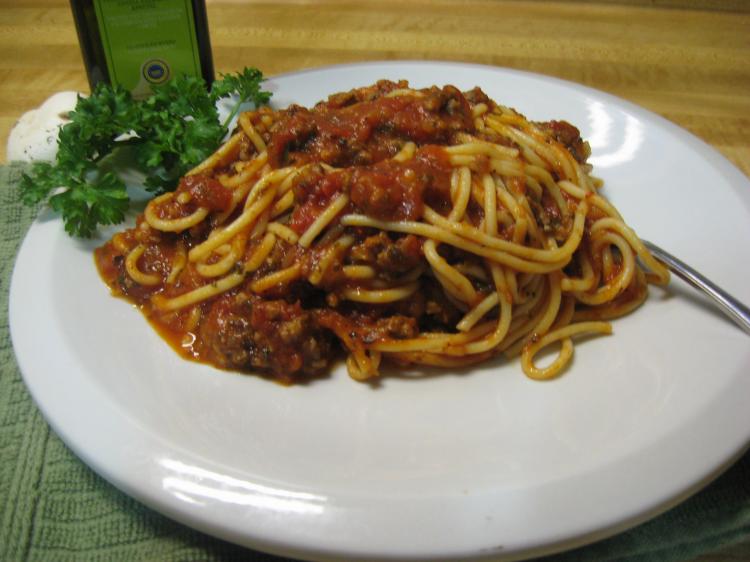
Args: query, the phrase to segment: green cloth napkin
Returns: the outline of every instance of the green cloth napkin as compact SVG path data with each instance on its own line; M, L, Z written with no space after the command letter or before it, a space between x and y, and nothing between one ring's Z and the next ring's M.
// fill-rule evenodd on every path
M124 495L97 475L75 457L50 429L35 406L21 379L11 346L8 324L8 291L15 255L36 212L19 205L17 184L25 167L20 163L0 168L0 561L193 561L252 561L277 562L284 559L245 549L213 538L171 521ZM665 562L689 560L703 553L750 538L750 452L746 454L712 484L679 506L653 520L615 537L566 553L544 558L544 562ZM750 560L750 542L746 542L746 559Z

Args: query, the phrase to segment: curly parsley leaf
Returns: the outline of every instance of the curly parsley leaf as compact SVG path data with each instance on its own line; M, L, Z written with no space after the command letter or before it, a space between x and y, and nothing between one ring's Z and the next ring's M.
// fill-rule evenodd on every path
M98 225L117 224L123 221L130 202L124 182L109 171L93 180L83 181L75 177L66 190L61 191L50 197L49 202L51 208L64 216L65 231L72 235L82 237L88 237L92 236Z
M31 206L47 201L52 209L61 214L67 232L74 236L91 237L99 225L116 224L123 221L130 202L125 183L114 173L102 167L102 161L125 147L134 149L137 170L145 174L145 188L156 193L173 190L182 176L216 150L227 133L227 126L242 104L250 101L258 106L269 101L271 94L260 89L264 77L259 70L246 68L242 72L226 75L214 83L210 93L201 78L181 76L156 89L150 97L142 101L134 100L129 92L118 86L99 85L88 98L80 97L68 123L59 130L56 163L36 162L22 180L20 196L24 204ZM217 99L233 94L238 98L229 119L220 124L216 104Z
M147 100L141 104L138 124L134 130L141 142L136 148L136 157L141 168L153 171L146 186L149 190L158 192L172 189L181 176L191 168L209 156L219 145L226 132L220 124L215 104L206 91L204 82L198 78L185 76L177 78L159 89Z
M37 162L33 165L31 174L23 174L20 185L20 196L23 203L28 206L34 206L46 200L49 195L52 191L66 183L67 178L62 169L48 162Z
M137 117L137 106L130 94L120 86L110 87L100 83L89 98L79 96L76 108L69 115L70 122L61 130L58 143L59 147L58 160L80 163L86 161L97 161L112 151L120 135L127 132L130 125Z
M232 111L225 120L223 126L227 128L229 124L239 111L242 104L251 102L257 107L268 103L272 94L261 89L261 85L264 79L262 74L258 69L252 68L246 68L241 72L226 75L222 75L222 79L214 83L211 90L211 95L214 101L232 94L236 93L239 99Z

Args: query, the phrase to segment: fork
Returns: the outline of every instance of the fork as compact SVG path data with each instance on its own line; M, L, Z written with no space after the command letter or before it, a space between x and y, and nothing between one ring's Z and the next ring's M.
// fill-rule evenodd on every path
M691 267L653 243L642 239L644 244L658 260L665 264L672 272L692 286L708 295L722 312L728 316L747 333L750 334L750 309L741 302Z

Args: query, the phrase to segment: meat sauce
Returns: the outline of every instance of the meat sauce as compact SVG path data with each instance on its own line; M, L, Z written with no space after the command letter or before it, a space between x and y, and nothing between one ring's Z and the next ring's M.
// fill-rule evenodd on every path
M324 174L321 168L307 172L294 188L298 204L288 225L299 234L305 231L339 193L348 193L352 204L350 210L384 221L419 220L424 212L425 198L444 201L449 197L451 167L444 152L434 145L421 148L413 158L405 162L385 160L372 165L351 167Z
M346 265L371 266L382 281L391 281L417 269L424 260L421 240L411 235L388 234L363 228L347 229L356 242L329 267L330 273L315 286L306 280L306 274L314 270L326 247L306 249L280 241L262 265L237 286L215 298L171 312L159 311L152 299L175 298L207 283L185 256L208 237L209 229L199 225L179 233L154 231L140 216L135 227L117 235L94 253L99 272L115 294L137 305L160 333L182 356L231 370L266 374L287 384L324 373L339 353L339 341L347 344L413 337L426 328L451 330L461 313L430 282L406 301L384 305L363 305L338 299L338 293L346 288L347 278L340 273ZM389 96L393 92L405 87L407 83L382 81L373 86L335 95L311 109L294 106L276 113L272 126L262 132L271 168L304 165L293 186L296 201L286 225L300 236L339 194L346 193L350 201L342 213L360 213L383 221L420 221L427 204L441 212L450 207L451 164L441 146L454 143L457 134L475 133L469 100L473 103L492 103L478 88L464 95L454 87L430 88L410 96ZM196 175L181 179L172 202L158 206L160 219L183 218L201 206L218 214L232 210L232 191L210 176ZM301 267L304 277L281 290L270 290L260 298L249 287L262 276L297 264ZM139 284L128 275L125 262L129 253L141 244L145 249L136 262L139 270L160 280L152 285ZM579 137L563 125L549 125L566 143L578 146ZM414 157L402 162L391 159L410 141L416 145ZM174 264L183 258L184 264L175 281L166 283ZM251 157L252 147L246 143L239 146L240 156ZM260 241L249 240L244 255L251 256Z
M580 137L580 132L576 127L565 121L560 121L555 120L536 124L543 130L548 133L556 140L566 147L566 148L580 164L585 163L590 154L590 146Z
M189 195L190 201L197 206L206 208L212 211L225 211L229 209L232 201L232 191L224 186L217 180L201 174L197 174L182 178L175 192L178 196L182 193Z
M338 96L311 109L293 106L283 112L281 117L271 129L268 144L269 161L274 168L312 162L321 162L338 167L359 166L372 164L394 156L408 140L420 145L448 143L456 132L472 132L474 128L469 103L460 91L452 86L422 90L420 96L387 96L393 91L406 87L406 83L381 81L373 87L363 89L348 96Z

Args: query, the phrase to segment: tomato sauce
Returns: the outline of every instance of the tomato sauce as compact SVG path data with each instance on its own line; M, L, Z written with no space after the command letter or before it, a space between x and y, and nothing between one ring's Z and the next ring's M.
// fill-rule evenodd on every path
M155 204L158 219L181 219L203 207L215 216L181 232L162 232L150 227L142 215L134 228L118 235L96 251L95 259L101 275L114 293L137 305L166 341L184 357L239 371L269 373L277 380L292 382L323 372L337 354L337 340L371 341L415 337L426 317L430 328L455 319L459 313L444 299L420 292L402 303L377 305L349 302L339 297L351 281L341 271L347 265L365 266L374 270L381 284L396 280L420 268L423 258L422 239L363 228L349 228L347 233L355 239L348 251L328 262L328 270L316 286L306 279L329 249L320 243L310 249L278 239L270 255L238 285L205 301L168 311L156 305L212 283L212 278L202 276L187 255L210 235L212 218L232 208L232 190L210 175L198 174L182 178L173 196ZM388 97L388 93L406 86L395 82L381 82L376 85L337 95L311 109L294 106L274 113L274 122L261 132L266 143L270 168L293 166L299 168L293 184L294 205L282 222L301 236L338 195L347 194L350 202L341 213L359 213L384 221L420 221L428 204L440 212L451 207L450 186L452 167L442 145L454 143L457 133L475 133L469 103L457 89L432 87L413 94ZM304 277L254 294L252 286L256 280L299 264ZM134 265L143 276L157 277L158 283L141 285L127 273L126 260L140 244L144 248ZM225 275L241 270L262 241L260 236L247 241L237 267ZM392 160L409 142L416 145L414 156L404 161ZM214 253L203 265L210 265L222 260L227 251Z
M272 128L268 150L269 162L276 168L294 164L321 162L340 167L371 164L393 156L407 140L422 144L446 144L456 132L474 132L474 126L470 106L460 91L450 85L441 89L434 87L413 96L380 97L345 106L320 104L311 110L294 105L283 113L281 118Z
M204 207L210 210L224 211L230 208L232 200L232 190L226 188L217 180L208 176L200 174L186 176L181 179L175 194L177 196L181 193L188 193L190 196L190 201L199 207Z

